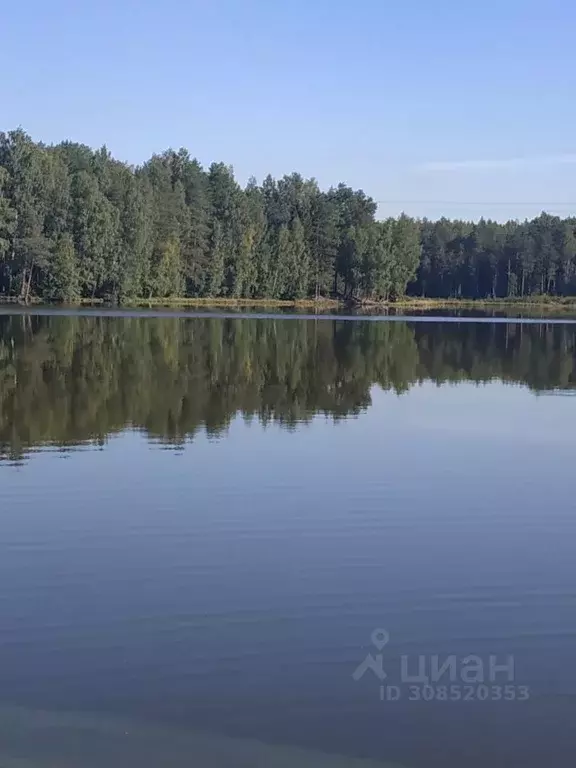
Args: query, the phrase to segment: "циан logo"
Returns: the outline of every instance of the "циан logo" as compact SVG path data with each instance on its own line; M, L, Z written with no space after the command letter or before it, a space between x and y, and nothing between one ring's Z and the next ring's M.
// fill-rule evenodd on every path
M389 684L390 678L384 666L383 650L390 641L390 634L386 629L378 628L371 633L371 642L378 653L368 653L352 674L353 681L358 682L370 671L380 683L379 692L381 701L392 702L403 698L412 701L526 701L530 696L529 686L516 684L516 667L514 655L509 655L500 663L496 654L490 654L485 657L474 654L463 656L452 654L444 656L419 654L415 656L401 655L393 668L394 657L389 657L386 663L396 684Z
M386 630L377 628L371 633L371 642L379 652L375 655L369 653L361 664L357 667L352 676L355 681L359 681L365 674L370 669L382 683L387 677L383 664L383 655L381 652L388 643L390 639L389 633Z

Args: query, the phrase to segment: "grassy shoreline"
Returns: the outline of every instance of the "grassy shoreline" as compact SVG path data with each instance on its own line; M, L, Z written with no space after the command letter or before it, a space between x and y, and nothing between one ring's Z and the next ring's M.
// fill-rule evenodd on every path
M539 296L519 299L442 299L415 297L406 297L393 301L365 301L359 302L328 298L287 300L271 299L199 298L180 297L170 298L137 298L124 301L121 305L126 307L175 308L183 308L258 309L294 309L319 311L342 310L352 310L356 312L377 312L402 311L481 310L536 310L540 312L576 312L576 297L557 297Z
M348 306L345 302L333 299L321 299L317 301L313 299L284 300L276 299L245 299L223 298L202 298L177 297L164 299L155 298L149 299L142 298L128 299L123 302L122 306L179 307L205 307L240 308L244 307L277 308L337 308Z
M565 309L576 310L576 297L557 297L539 296L537 297L511 298L481 299L439 299L423 297L405 297L394 302L380 305L384 306L402 308L416 308L424 310L445 309L477 309L534 308ZM369 306L367 303L362 306Z
M183 308L193 308L206 307L227 309L234 308L247 308L280 309L284 308L325 310L338 309L351 309L361 311L413 310L417 311L454 310L476 310L536 309L540 311L576 311L576 297L561 297L537 296L518 298L474 299L414 297L407 296L393 301L348 301L330 298L285 300L266 298L261 299L192 297L154 298L134 298L126 299L120 303L118 307ZM27 304L13 297L0 297L0 305L23 307L24 306L56 306L57 304L32 296ZM111 303L101 299L82 299L67 306L111 306Z

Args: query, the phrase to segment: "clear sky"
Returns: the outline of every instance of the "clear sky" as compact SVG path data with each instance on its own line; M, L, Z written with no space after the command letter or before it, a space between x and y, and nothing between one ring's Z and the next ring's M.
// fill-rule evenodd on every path
M574 41L576 6L568 0L396 0L50 0L24 0L4 6L0 23L3 66L0 94L0 129L22 126L36 139L54 143L67 137L96 147L105 143L116 157L137 164L156 151L184 145L205 164L218 159L232 164L240 181L296 171L316 177L323 187L343 181L382 201L380 216L405 210L414 215L512 218L536 215L543 208L562 214L576 214L576 48Z

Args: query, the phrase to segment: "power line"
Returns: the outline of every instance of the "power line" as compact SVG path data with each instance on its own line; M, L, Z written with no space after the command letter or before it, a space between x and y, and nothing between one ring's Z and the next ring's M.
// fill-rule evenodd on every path
M550 201L473 201L441 200L388 199L386 200L376 200L376 204L410 204L433 205L451 205L482 206L486 207L493 206L523 206L546 207L576 207L576 201L558 201L554 202Z

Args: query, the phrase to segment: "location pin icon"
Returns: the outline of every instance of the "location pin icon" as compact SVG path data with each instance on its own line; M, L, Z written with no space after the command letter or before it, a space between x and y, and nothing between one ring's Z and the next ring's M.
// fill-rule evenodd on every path
M389 634L386 630L378 628L373 631L371 635L371 640L373 645L380 651L386 646L390 638Z

